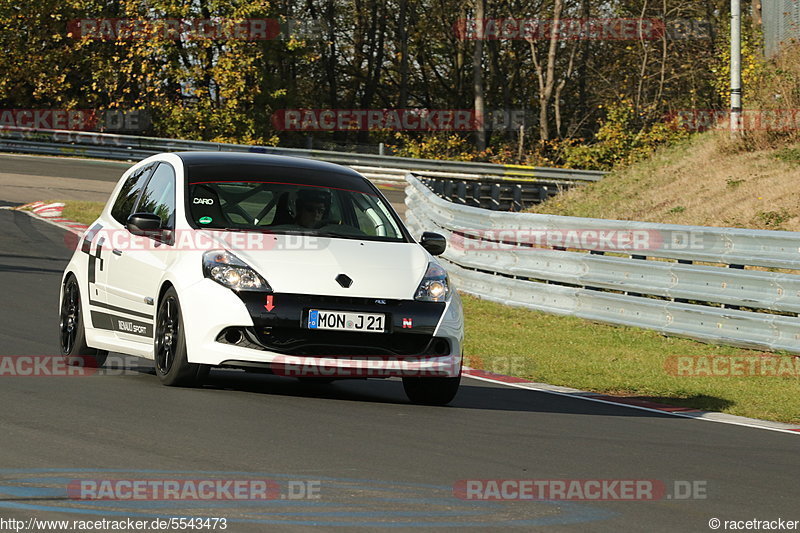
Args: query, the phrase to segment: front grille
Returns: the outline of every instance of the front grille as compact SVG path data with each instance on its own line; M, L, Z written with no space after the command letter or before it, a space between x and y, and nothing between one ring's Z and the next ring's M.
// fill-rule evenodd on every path
M380 334L327 331L313 331L301 329L279 328L227 328L217 338L218 342L262 349L288 355L305 356L348 357L432 355L449 355L450 346L447 340L426 335L397 333L391 334ZM237 330L242 332L241 341L233 342L238 336L230 333Z

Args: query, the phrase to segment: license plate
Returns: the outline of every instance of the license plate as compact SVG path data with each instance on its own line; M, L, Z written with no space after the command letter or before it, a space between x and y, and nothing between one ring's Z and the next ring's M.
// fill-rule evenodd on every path
M386 318L385 314L344 312L339 311L319 310L310 310L308 321L308 329L315 329L350 331L375 332L386 332L385 328Z

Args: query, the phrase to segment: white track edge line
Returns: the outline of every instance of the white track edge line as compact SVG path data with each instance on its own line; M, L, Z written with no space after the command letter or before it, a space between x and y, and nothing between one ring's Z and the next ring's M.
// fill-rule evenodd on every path
M605 404L642 410L644 411L669 415L696 420L721 423L779 432L787 434L800 435L800 432L782 428L772 427L765 425L712 418L708 418L701 416L694 416L688 413L684 413L660 410L658 409L612 401L599 398L585 396L578 394L561 392L547 389L523 383L510 383L481 376L476 376L468 374L461 374L465 377L478 380L511 387L557 395L571 398L596 402ZM715 414L726 415L726 413L709 412ZM598 393L587 393L588 394L600 394Z

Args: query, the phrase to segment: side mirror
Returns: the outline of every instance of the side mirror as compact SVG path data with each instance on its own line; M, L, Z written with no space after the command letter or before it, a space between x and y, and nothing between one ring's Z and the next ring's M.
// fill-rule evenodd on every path
M447 243L446 238L440 234L432 232L424 232L421 237L420 244L433 256L441 255L445 251Z
M162 225L160 216L150 213L134 213L128 218L126 226L127 228L132 234L142 236L152 237L161 230Z

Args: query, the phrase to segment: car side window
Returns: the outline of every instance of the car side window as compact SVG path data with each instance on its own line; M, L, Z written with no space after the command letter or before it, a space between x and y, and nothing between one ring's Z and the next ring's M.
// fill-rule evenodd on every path
M111 210L111 216L122 225L126 224L138 197L154 165L150 164L142 167L134 172L127 178L120 191Z
M174 230L176 201L175 194L175 172L170 164L161 162L153 173L142 194L135 211L137 213L144 213L157 214L161 219L163 229Z

